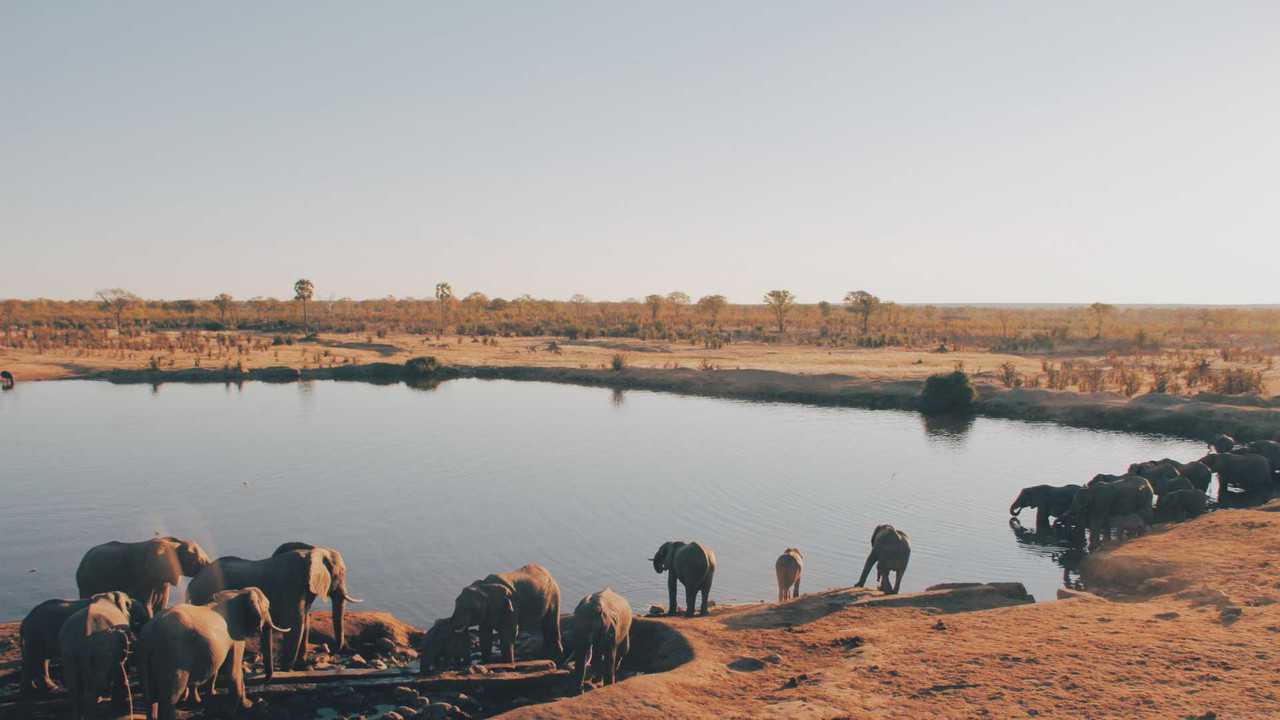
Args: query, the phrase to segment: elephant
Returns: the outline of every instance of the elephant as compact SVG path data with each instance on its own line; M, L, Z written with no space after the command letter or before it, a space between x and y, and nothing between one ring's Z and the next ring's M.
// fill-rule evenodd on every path
M574 640L575 678L574 688L580 694L585 684L588 664L592 664L607 686L616 682L617 670L630 648L630 630L632 622L632 611L630 606L620 595L607 587L601 591L584 597L577 605L574 612Z
M1250 497L1260 496L1264 498L1270 494L1272 469L1266 457L1256 454L1211 453L1199 460L1219 476L1218 502L1222 502L1229 485L1242 489Z
M1208 508L1209 502L1207 496L1199 490L1178 490L1160 496L1157 500L1155 513L1163 521L1181 522L1189 517L1196 517L1204 513Z
M1113 527L1119 537L1136 537L1145 534L1149 527L1148 523L1144 521L1143 517L1137 513L1132 513L1124 515L1118 516L1112 518Z
M130 628L144 612L138 607L139 602L119 591L96 595L67 618L58 631L58 644L63 667L63 679L71 702L73 719L78 720L91 716L103 690L122 691L132 716L132 705L125 662L131 647Z
M171 537L157 537L146 541L130 543L112 541L92 548L83 557L76 571L76 579L80 597L86 598L102 592L123 591L146 605L153 616L167 605L170 587L178 584L181 576L194 577L210 564L209 557L195 541Z
M702 595L700 614L708 615L709 593L713 582L716 565L716 557L713 551L697 542L669 541L663 543L650 560L656 573L668 572L669 615L677 615L677 581L684 585L686 593L686 617L693 617L695 604L699 591Z
M49 661L60 657L59 632L68 618L97 600L104 599L119 607L128 608L130 630L136 634L150 617L144 604L133 601L126 593L114 591L96 595L90 598L74 600L51 599L41 603L31 610L21 623L19 632L22 655L21 690L25 695L35 691L47 692L55 687L49 675Z
M469 664L472 646L471 636L466 628L454 629L448 618L436 621L425 634L419 654L419 675L426 675L432 667L442 668Z
M1024 508L1032 507L1037 509L1036 522L1036 533L1047 531L1050 527L1050 517L1063 518L1076 494L1082 487L1078 485L1069 484L1063 486L1037 485L1023 488L1010 506L1010 516L1016 516Z
M798 598L800 594L800 581L803 568L803 555L797 548L787 548L777 559L775 563L775 571L778 587L778 602L784 602L791 598Z
M345 562L338 550L301 543L287 543L278 547L270 558L253 561L231 556L219 558L192 580L188 588L188 602L199 606L211 602L215 593L224 590L258 587L265 595L280 622L293 629L284 639L279 658L281 669L293 669L300 666L305 658L309 636L308 614L317 596L327 596L332 606L332 620L336 653L345 646L344 618L346 604L363 602L348 593Z
M256 587L213 593L210 603L201 605L181 604L161 613L145 626L140 639L139 670L148 720L174 720L175 705L188 691L208 682L211 696L220 667L228 663L232 698L237 707L245 709L252 707L245 694L243 663L245 640L255 635L260 637L266 678L272 678L272 632L288 633L291 629L278 627L272 621L269 598Z
M1265 440L1261 440L1248 443L1246 445L1235 448L1232 452L1238 454L1248 454L1259 455L1267 458L1273 473L1280 472L1280 442Z
M1205 465L1198 461L1192 461L1181 465L1181 474L1189 480L1194 488L1203 494L1207 492L1212 478L1213 472Z
M15 379L11 372L7 370L0 371L0 388L7 390L12 389L15 384Z
M1085 524L1090 531L1095 544L1100 544L1109 538L1111 524L1116 516L1137 513L1148 526L1154 520L1152 506L1154 492L1148 480L1136 475L1117 476L1097 475L1076 496L1068 512L1071 517Z
M492 651L494 631L498 633L503 661L509 664L515 663L515 642L520 626L541 628L544 651L559 664L564 658L560 626L560 589L551 574L539 564L528 564L514 571L492 574L467 586L457 595L453 614L448 621L454 632L478 625L482 659L487 661Z
M910 538L906 532L895 529L892 525L882 524L874 529L871 540L872 550L868 556L856 587L864 587L873 565L876 566L878 580L881 591L887 594L898 594L911 553ZM890 572L894 572L896 576L891 586L889 576Z
M1237 445L1236 441L1232 436L1225 434L1220 434L1212 438L1208 443L1208 447L1213 450L1219 453L1226 453L1231 451Z

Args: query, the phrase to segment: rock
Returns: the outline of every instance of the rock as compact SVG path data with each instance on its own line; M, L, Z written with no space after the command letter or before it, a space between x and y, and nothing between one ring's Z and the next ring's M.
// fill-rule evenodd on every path
M394 640L388 637L379 637L374 642L374 646L377 652L385 655L389 655L395 653L398 647Z
M417 709L407 705L403 705L396 708L395 711L403 717L406 718L414 718L417 714Z
M458 708L448 703L432 703L424 712L429 720L447 720L451 718L459 716L460 712Z
M1057 589L1057 599L1062 600L1094 600L1105 601L1105 599L1095 594L1080 590L1064 588Z
M760 658L763 662L771 664L780 664L783 659L781 655L776 653L773 653Z
M389 711L383 715L383 720L405 720L405 717L398 712L393 710L394 711Z
M1236 621L1242 616L1243 612L1242 608L1238 606L1227 606L1220 609L1220 618L1223 623L1231 623Z
M938 620L932 627L933 630L938 631L943 631L947 630L947 626L942 620Z
M740 672L753 672L761 670L765 667L765 663L759 659L748 657L740 657L728 663L727 667L732 670Z
M1170 611L1168 612L1159 613L1154 616L1155 619L1163 620L1167 620L1165 621L1176 619L1180 617L1180 614L1177 612Z
M660 616L664 615L666 611L663 607L659 605L653 604L648 608L647 615L651 617Z
M398 702L405 704L412 704L418 697L417 691L407 686L398 686L392 689L392 697Z
M369 667L369 664L362 655L357 653L348 658L346 663L348 667L365 668Z
M378 670L386 670L388 666L386 662L380 659L376 659L371 662L372 667Z

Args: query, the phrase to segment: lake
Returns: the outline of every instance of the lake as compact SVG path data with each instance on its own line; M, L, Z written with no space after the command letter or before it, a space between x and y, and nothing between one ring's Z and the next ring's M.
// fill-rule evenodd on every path
M1007 507L1023 485L1083 483L1098 472L1121 472L1132 461L1166 456L1186 460L1204 454L1201 442L987 418L940 424L907 412L744 402L529 382L458 380L428 390L327 381L287 384L120 386L88 381L26 383L0 395L0 463L4 501L0 508L0 619L18 619L46 597L75 597L74 571L85 549L107 540L142 540L156 533L194 538L212 555L267 556L281 541L300 540L339 548L348 562L351 591L367 601L359 609L383 609L420 624L450 613L458 589L487 574L537 561L561 583L565 613L587 594L609 584L637 607L666 602L666 579L654 573L648 559L665 539L701 540L719 555L712 598L721 603L775 599L774 559L790 545L806 555L802 591L809 592L856 583L875 524L888 522L912 534L913 552L902 591L948 581L1021 581L1039 600L1052 599L1063 581L1062 549L1019 542L1009 527Z

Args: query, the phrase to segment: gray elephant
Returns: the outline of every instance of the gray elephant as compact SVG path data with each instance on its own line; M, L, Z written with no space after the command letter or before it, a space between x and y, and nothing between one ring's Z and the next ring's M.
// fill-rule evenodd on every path
M142 682L146 714L149 720L174 720L176 703L188 692L208 682L211 696L219 670L226 664L230 675L231 695L237 709L252 707L245 694L243 662L245 642L250 637L260 637L266 678L272 678L272 632L289 633L290 629L275 626L271 616L269 599L257 587L214 593L209 603L200 605L182 604L163 612L146 625L141 635L138 665Z
M716 557L713 551L697 542L669 541L662 544L650 560L656 573L668 572L669 615L677 615L677 580L684 586L686 593L686 617L693 617L696 600L699 592L702 596L700 613L705 616L708 612L709 593L713 582L716 565Z
M1261 440L1248 443L1242 446L1235 448L1232 452L1238 454L1248 454L1259 455L1268 459L1273 474L1280 471L1280 442L1265 440Z
M69 600L55 599L42 602L30 611L20 624L19 634L22 654L21 690L25 695L34 691L45 692L53 689L54 685L49 674L50 660L60 657L59 632L67 619L93 602L103 599L118 606L128 608L130 630L136 634L149 618L149 612L143 604L133 601L125 592L115 591L96 595L88 599Z
M1226 453L1231 451L1237 444L1235 440L1232 436L1225 434L1220 434L1212 438L1208 443L1208 447L1218 453Z
M797 548L787 548L777 559L775 563L775 572L778 588L778 602L784 602L791 598L798 598L800 594L800 580L803 568L803 555Z
M1188 479L1194 488L1203 494L1207 492L1212 479L1213 472L1205 465L1198 461L1192 461L1181 465L1181 474Z
M1119 476L1097 475L1076 496L1067 514L1087 526L1090 531L1094 544L1100 544L1109 538L1113 519L1121 515L1138 514L1148 526L1154 521L1152 506L1154 493L1147 479L1134 475Z
M78 720L92 716L100 695L105 691L122 694L128 702L131 716L132 705L125 663L131 647L131 626L142 613L136 600L121 592L97 594L67 618L58 631L58 645L63 667L63 679L71 702L73 719Z
M1272 477L1272 469L1267 459L1260 454L1211 453L1199 460L1219 476L1218 502L1222 502L1228 487L1236 487L1242 490L1252 499L1268 497L1271 491Z
M1010 516L1016 516L1024 508L1036 508L1036 533L1042 533L1050 529L1050 517L1060 519L1064 517L1081 486L1072 484L1061 486L1046 485L1024 487L1010 506Z
M471 661L472 639L467 628L455 629L447 618L437 620L425 634L419 653L419 675L427 675L432 668L446 668L452 666L466 665Z
M83 557L76 571L76 581L81 599L108 591L122 591L145 604L153 615L167 606L170 587L177 585L182 576L193 577L210 564L209 557L195 541L171 537L157 537L141 542L109 542L91 548Z
M347 591L347 570L342 556L337 550L301 543L286 543L278 548L270 558L253 561L227 556L218 559L193 579L188 588L188 602L197 605L209 604L218 591L256 587L266 595L280 624L292 628L283 643L279 657L280 669L292 669L302 665L307 651L309 636L308 614L317 597L328 597L332 607L332 620L336 652L345 645L344 617L346 604L362 602Z
M887 594L898 594L911 553L910 538L907 533L896 529L891 525L883 524L875 527L871 540L872 550L868 556L856 587L863 587L874 564L877 572L877 578L881 591ZM890 572L895 572L895 581L890 584Z
M632 611L630 605L609 587L601 591L585 597L579 602L574 612L574 633L575 689L580 693L585 685L588 664L592 665L605 684L609 685L615 683L617 670L630 648L630 632L632 621Z
M1171 492L1158 497L1155 512L1158 519L1162 521L1180 522L1189 518L1197 517L1208 510L1209 502L1207 496L1198 490L1187 490L1183 489Z
M448 621L454 632L478 625L482 658L487 661L492 651L494 631L498 633L503 662L515 663L515 641L520 627L539 627L542 633L544 652L558 663L563 661L564 655L560 627L560 589L551 574L540 565L530 564L509 572L492 574L467 586L457 595L453 614Z

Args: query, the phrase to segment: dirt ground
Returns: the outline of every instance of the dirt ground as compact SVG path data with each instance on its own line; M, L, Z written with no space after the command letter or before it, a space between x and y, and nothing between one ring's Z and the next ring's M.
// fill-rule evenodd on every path
M1280 500L1256 510L1223 510L1179 525L1158 526L1153 533L1090 556L1081 571L1091 593L1064 591L1069 598L1029 605L1007 586L887 597L862 589L831 590L784 603L715 608L709 617L660 619L688 640L687 662L667 672L635 676L581 696L515 708L503 718L860 718L864 717L1261 718L1280 716L1280 559ZM17 668L16 624L0 625L0 675Z

